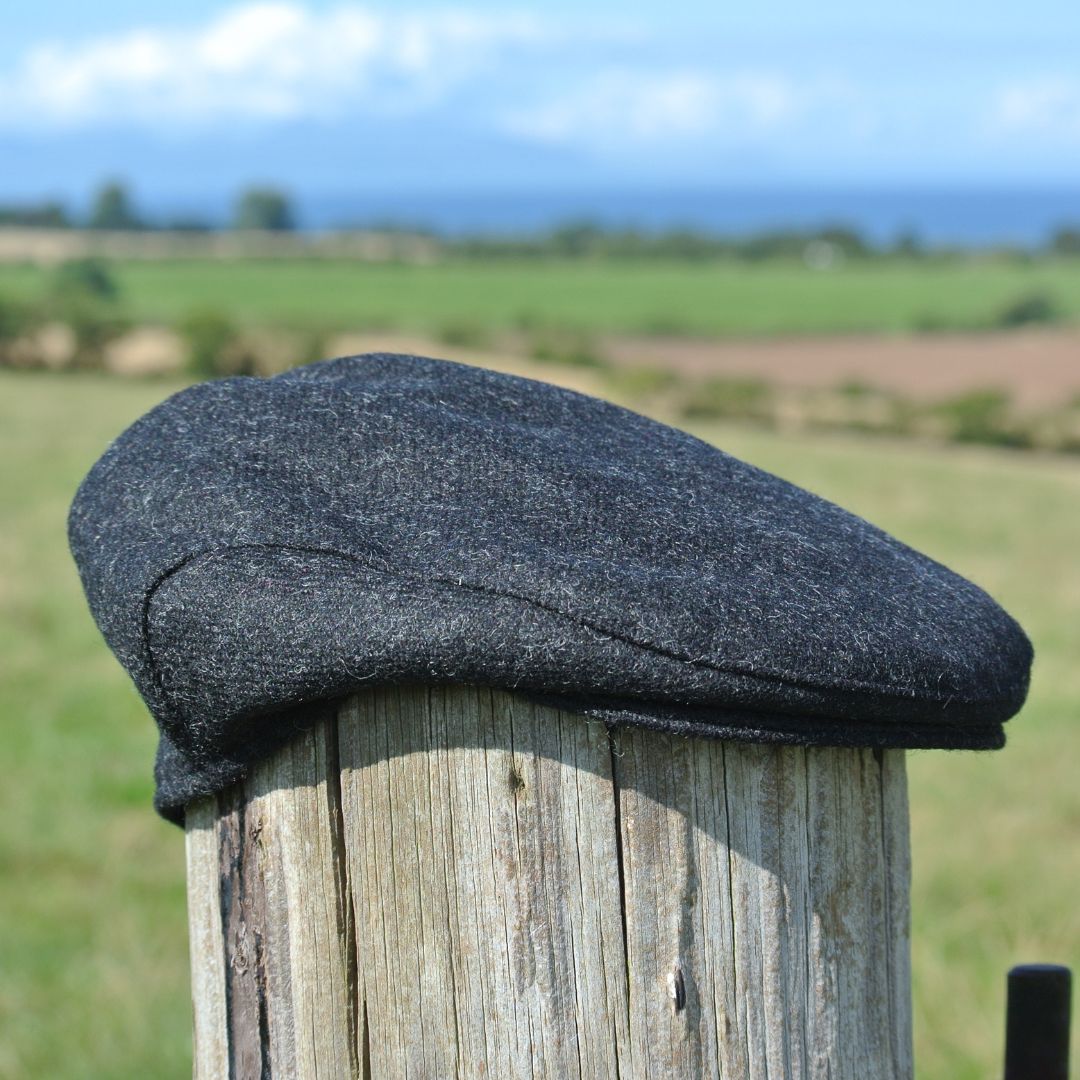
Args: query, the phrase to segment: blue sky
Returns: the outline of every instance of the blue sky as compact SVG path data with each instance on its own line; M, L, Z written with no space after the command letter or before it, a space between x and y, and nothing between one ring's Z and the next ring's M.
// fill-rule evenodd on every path
M1074 0L1032 0L1022 5L969 0L875 4L847 2L661 3L568 2L389 5L294 0L170 5L122 0L52 0L47 4L10 6L0 45L0 199L51 193L73 199L107 174L124 175L152 199L177 201L214 195L253 180L273 180L307 193L394 191L761 186L1076 185L1080 178L1080 5Z

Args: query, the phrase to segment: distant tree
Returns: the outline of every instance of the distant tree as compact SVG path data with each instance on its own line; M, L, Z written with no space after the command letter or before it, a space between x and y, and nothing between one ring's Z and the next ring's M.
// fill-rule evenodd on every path
M650 240L644 247L645 251L659 256L693 260L717 256L726 252L727 245L717 238L688 228L678 228Z
M552 253L560 256L575 257L594 253L604 238L604 231L597 224L587 221L569 222L554 229L550 234L549 242Z
M922 241L917 231L913 228L905 228L898 233L893 244L893 253L897 256L903 258L919 258L924 252Z
M289 198L282 192L273 188L253 187L243 192L237 203L234 216L234 228L248 230L286 231L295 228L295 220Z
M738 256L753 261L776 258L801 258L808 244L821 237L793 230L772 230L749 235L739 240L734 250Z
M101 187L95 195L88 223L90 228L108 230L132 230L142 228L143 224L134 210L127 188L120 181L109 181Z
M36 205L8 205L0 206L0 225L10 225L28 227L53 228L68 228L71 223L66 210L60 203L47 202Z
M57 321L67 326L74 336L75 350L72 365L77 368L93 370L103 368L107 346L129 328L128 320L123 317L118 305L119 290L106 263L99 259L87 258L64 262L54 270L42 315L49 321Z
M1073 257L1080 255L1080 227L1074 226L1066 226L1058 229L1052 236L1050 246L1053 253L1059 255Z

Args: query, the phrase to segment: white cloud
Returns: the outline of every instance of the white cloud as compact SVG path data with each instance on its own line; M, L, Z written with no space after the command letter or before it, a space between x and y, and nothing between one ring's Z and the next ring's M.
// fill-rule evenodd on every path
M208 21L189 27L150 27L77 42L36 45L0 75L0 129L102 129L138 126L164 132L243 128L259 121L336 121L358 115L403 116L443 108L438 121L617 157L641 148L675 143L745 145L757 140L782 139L808 118L859 139L865 136L865 102L836 79L802 77L766 70L719 70L708 66L656 69L654 40L631 22L582 16L558 23L541 15L434 7L428 11L366 7L358 0L316 11L307 0L255 0L225 9Z
M738 141L774 133L794 123L812 109L838 106L849 114L850 127L861 118L849 89L832 80L801 83L776 73L753 71L718 72L690 70L645 73L629 70L610 70L596 75L560 96L533 106L507 111L503 124L515 134L555 142L630 146L708 136Z
M1080 79L1066 76L1045 76L1011 83L1000 88L993 101L988 126L992 134L1010 137L1032 136L1070 143L1080 140Z
M44 45L31 49L10 73L0 72L0 124L26 126L48 123L73 126L104 122L213 122L235 118L275 119L333 114L356 107L393 111L421 106L487 63L500 46L540 42L546 31L533 16L509 14L484 16L461 11L386 15L353 5L318 13L290 0L270 0L234 7L199 28L134 30L73 45Z

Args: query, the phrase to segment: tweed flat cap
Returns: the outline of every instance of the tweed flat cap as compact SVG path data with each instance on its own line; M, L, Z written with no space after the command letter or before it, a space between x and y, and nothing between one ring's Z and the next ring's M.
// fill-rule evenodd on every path
M545 384L439 360L377 353L311 365L270 379L236 378L197 385L166 400L122 434L85 478L70 512L70 541L95 619L159 722L156 807L177 821L187 800L225 787L297 729L297 711L381 681L464 682L509 688L607 722L746 741L886 747L997 748L1026 694L1032 649L1020 627L982 590L852 514L683 433L608 403Z

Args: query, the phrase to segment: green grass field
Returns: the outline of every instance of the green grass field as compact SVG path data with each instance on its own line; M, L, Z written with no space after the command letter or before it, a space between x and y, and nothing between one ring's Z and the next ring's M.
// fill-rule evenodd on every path
M183 837L150 811L153 727L143 708L91 622L66 548L65 514L75 487L90 464L124 426L175 387L161 382L0 372L0 711L4 719L4 772L0 803L0 1078L131 1078L190 1076ZM922 1080L987 1080L1001 1073L1004 971L1019 961L1051 960L1080 966L1080 786L1076 781L1080 731L1080 469L1067 460L971 451L948 451L834 437L793 437L712 426L698 432L727 449L848 506L976 580L1000 598L1032 634L1038 656L1030 705L1011 727L1010 746L1000 755L928 752L910 754L914 860L913 926L918 1077ZM547 280L539 267L513 286L488 277L493 296L481 298L466 283L439 279L442 270L303 268L326 276L326 289L293 296L289 267L216 268L245 278L237 299L247 314L304 312L306 302L348 320L351 304L390 305L396 288L427 288L499 307L509 318L530 296L523 282ZM215 293L213 268L159 266L124 275L134 304L162 316ZM694 294L702 325L736 317L734 307L709 307L725 289L765 287L743 269L749 285L721 273ZM626 270L644 300L668 272L675 291L700 271ZM895 271L867 291L886 310L901 311ZM579 314L590 306L567 285L545 299ZM792 272L810 319L818 279ZM907 305L929 301L935 288L907 282ZM963 294L974 310L978 289L972 283ZM275 280L277 307L261 286ZM997 286L1008 292L1018 279L1001 277Z
M823 272L794 263L563 261L451 262L430 265L372 264L320 261L119 263L115 268L126 310L135 320L171 322L196 309L220 307L227 296L229 314L249 323L292 325L319 330L380 326L438 332L443 326L469 324L489 330L540 324L589 332L674 333L706 336L909 330L925 327L974 328L991 325L1004 307L1029 292L1044 292L1056 303L1061 318L1080 319L1080 261L928 263L897 260L854 262ZM48 285L48 273L30 266L0 266L0 295L39 296Z

